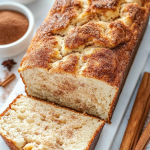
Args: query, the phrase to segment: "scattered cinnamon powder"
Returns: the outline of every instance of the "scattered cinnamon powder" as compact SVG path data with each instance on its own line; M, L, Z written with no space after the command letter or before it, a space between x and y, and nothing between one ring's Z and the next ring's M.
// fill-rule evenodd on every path
M4 92L0 97L0 101L1 103L5 103L8 97L12 91L15 85L14 82L12 85L12 82L10 86L9 84L6 88L5 86Z
M6 70L3 71L4 75L4 80L10 75L10 74L11 73Z
M8 44L16 41L22 37L26 32L28 28L29 24L28 20L24 15L20 13L15 11L3 10L1 11L0 12L0 45Z

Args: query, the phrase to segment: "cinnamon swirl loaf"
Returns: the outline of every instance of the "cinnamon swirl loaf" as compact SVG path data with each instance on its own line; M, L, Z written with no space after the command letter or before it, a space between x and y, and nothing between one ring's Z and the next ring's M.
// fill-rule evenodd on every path
M26 91L28 95L45 100L82 112L101 118L108 122L110 122L113 112L128 72L139 45L147 23L149 14L150 2L147 0L56 0L52 8L48 14L45 20L36 33L24 57L23 57L19 71L26 87Z

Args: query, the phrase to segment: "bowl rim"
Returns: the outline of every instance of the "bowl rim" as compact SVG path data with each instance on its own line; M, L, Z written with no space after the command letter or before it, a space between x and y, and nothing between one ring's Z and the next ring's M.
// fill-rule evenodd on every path
M20 3L25 5L28 4L29 4L35 1L36 0L10 0L8 1Z
M24 15L28 18L29 24L28 28L26 32L21 38L16 41L15 42L3 45L0 45L0 49L3 48L9 48L19 44L20 43L25 40L32 31L34 26L34 17L32 13L27 7L22 4L15 2L2 2L1 1L0 6L5 6L9 5L10 7L10 5L20 8L26 12L28 14L26 15L24 14ZM20 11L16 10L17 11L19 12ZM23 14L21 11L20 13L21 13ZM15 9L14 10L15 12Z

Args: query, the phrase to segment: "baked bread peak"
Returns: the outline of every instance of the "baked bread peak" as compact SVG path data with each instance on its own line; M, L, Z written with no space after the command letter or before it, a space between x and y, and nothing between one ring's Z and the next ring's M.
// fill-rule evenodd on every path
M110 121L113 109L122 87L126 76L135 53L134 49L137 47L140 35L144 29L149 13L149 1L133 0L111 0L107 1L99 0L56 0L53 6L42 25L38 30L29 47L21 63L19 70L26 86L26 91L28 95L48 100L67 107L98 116L108 121Z

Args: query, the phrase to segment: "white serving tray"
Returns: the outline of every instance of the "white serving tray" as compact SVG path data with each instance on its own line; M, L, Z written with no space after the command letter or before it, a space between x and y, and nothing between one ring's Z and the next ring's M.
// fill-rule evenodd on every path
M96 150L108 150L110 149L114 139L124 115L130 101L132 94L133 93L136 86L138 80L142 72L147 60L149 52L150 46L150 21L149 23L144 36L141 44L138 51L131 68L125 84L123 90L121 94L116 108L112 119L112 124L106 124L102 132L98 143L95 149ZM4 111L13 100L20 94L25 94L24 90L24 86L21 79L20 79L12 92L9 97L7 101L3 107L0 113ZM9 149L1 137L0 140L0 150L9 150Z

